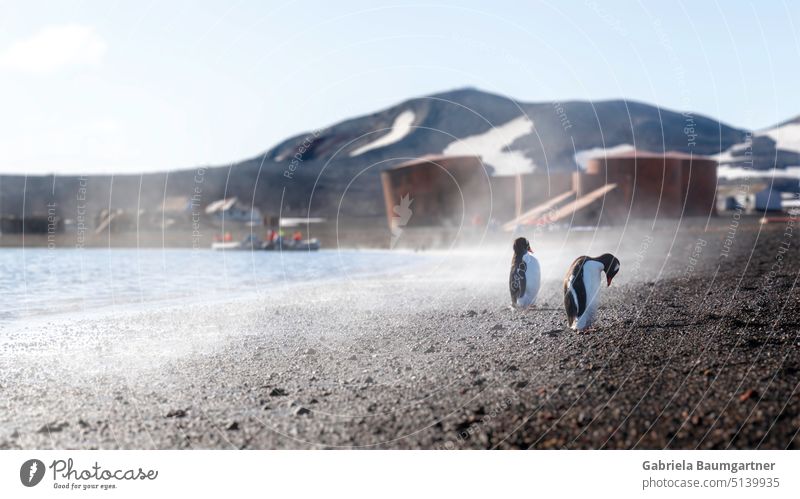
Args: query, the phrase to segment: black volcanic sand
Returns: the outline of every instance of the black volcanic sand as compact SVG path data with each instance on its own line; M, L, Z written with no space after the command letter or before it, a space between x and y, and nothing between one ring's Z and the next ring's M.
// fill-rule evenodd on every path
M625 228L595 232L546 232L537 236L534 247L550 249L559 258L541 262L547 274L536 309L521 313L509 310L506 280L510 247L495 252L446 254L437 267L384 279L364 278L347 282L300 285L258 299L74 319L54 319L5 334L0 350L0 446L8 448L594 448L799 448L800 419L800 306L796 284L799 268L796 227L781 223L759 226L755 220L721 216L705 231L705 221L682 221L681 226ZM571 259L581 253L597 254L607 247L622 259L622 270L613 286L604 290L596 330L579 334L566 329L560 297L560 277ZM725 237L734 235L727 251Z

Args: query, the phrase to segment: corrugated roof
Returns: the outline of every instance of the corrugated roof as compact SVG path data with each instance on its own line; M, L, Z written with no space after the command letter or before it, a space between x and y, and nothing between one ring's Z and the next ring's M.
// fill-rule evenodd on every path
M619 158L639 158L643 159L658 158L681 159L710 160L714 159L704 155L694 154L689 154L678 151L668 151L664 153L655 152L643 150L633 150L621 152L606 154L599 154L590 159Z
M431 154L429 155L425 155L415 159L403 162L388 169L391 170L398 169L428 163L446 162L451 162L454 160L458 160L481 161L480 156L464 155L451 155Z

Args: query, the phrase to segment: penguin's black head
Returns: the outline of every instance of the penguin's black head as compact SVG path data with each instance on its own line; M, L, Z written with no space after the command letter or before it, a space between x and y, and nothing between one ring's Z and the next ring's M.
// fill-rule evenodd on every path
M516 239L513 246L515 255L520 257L527 253L527 252L531 251L530 245L527 239L522 237Z
M613 279L617 274L619 272L621 263L614 255L606 253L596 259L602 263L603 263L607 279L607 286L610 286Z

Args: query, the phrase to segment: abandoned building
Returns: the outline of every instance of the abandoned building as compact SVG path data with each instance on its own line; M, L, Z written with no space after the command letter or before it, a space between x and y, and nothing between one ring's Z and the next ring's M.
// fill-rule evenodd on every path
M64 230L64 221L61 217L53 215L29 215L24 217L20 217L13 215L2 215L0 218L0 234L49 234L62 233Z
M251 226L259 226L263 224L263 218L259 208L240 202L236 196L215 201L205 207L205 214L213 218L215 221L229 223L242 223Z

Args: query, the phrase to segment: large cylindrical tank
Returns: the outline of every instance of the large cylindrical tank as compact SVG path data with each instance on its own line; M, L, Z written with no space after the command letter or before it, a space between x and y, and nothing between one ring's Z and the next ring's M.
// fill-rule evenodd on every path
M680 153L661 154L638 151L629 152L591 159L587 164L586 172L603 178L605 182L618 184L619 194L632 218L649 218L664 217L675 218L683 216L707 216L715 213L715 199L717 176L715 161L705 157L695 157Z

